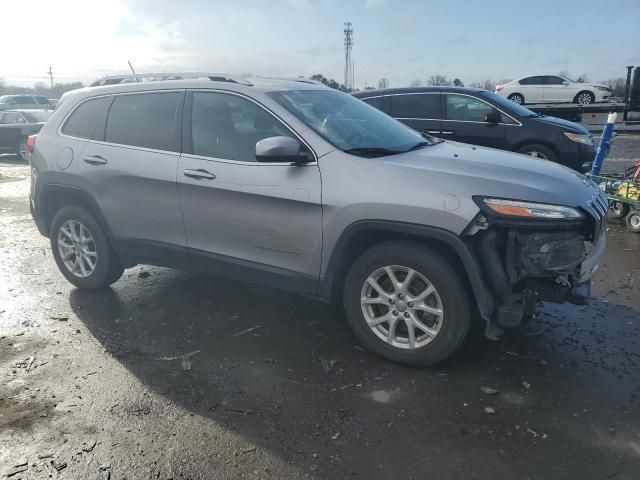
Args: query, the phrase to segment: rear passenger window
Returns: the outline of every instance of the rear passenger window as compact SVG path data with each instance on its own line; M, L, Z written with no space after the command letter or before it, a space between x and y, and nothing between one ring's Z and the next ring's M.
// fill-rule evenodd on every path
M204 92L194 92L192 108L192 132L193 154L208 157L241 161L256 161L255 148L257 142L266 138L276 136L292 136L289 130L271 114L253 102L235 95Z
M395 95L391 96L391 116L401 119L441 119L440 108L440 94L405 94L403 95Z
M178 105L182 92L161 92L156 93L125 95L116 96L109 110L107 118L105 134L105 142L117 144L141 147L159 150L180 152L179 118Z
M89 139L92 138L98 119L100 113L103 107L108 100L107 96L88 100L82 103L73 110L71 114L67 119L62 128L62 133L70 136Z
M38 96L40 97L36 97L36 102L43 105L49 105L49 101L46 97Z
M370 97L372 98L368 98L362 99L364 102L382 111L383 109L383 97Z

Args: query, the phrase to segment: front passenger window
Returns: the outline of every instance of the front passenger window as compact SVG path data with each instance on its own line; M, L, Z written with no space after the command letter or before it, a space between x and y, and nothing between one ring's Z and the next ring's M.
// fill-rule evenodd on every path
M289 130L271 114L253 102L236 95L211 92L194 92L192 108L192 132L193 154L207 157L251 162L256 161L255 152L255 146L257 142L266 138L276 136L292 136Z
M474 122L484 122L484 115L494 112L501 114L496 109L484 102L478 99L473 97L455 94L446 94L446 108L447 120Z

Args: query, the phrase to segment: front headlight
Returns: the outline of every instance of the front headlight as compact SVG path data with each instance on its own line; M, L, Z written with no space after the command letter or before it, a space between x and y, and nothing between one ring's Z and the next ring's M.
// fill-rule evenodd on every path
M568 132L564 132L564 135L570 140L574 142L587 145L594 146L594 140L592 136L587 134L577 134Z
M492 198L482 198L481 200L489 211L500 216L527 219L549 219L553 220L572 219L578 219L583 218L583 214L578 210L571 207L556 205Z

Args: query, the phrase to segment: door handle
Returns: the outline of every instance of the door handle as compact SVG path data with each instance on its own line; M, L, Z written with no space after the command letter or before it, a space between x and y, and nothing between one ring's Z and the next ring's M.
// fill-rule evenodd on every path
M199 180L204 179L208 180L212 180L216 178L216 175L213 174L204 169L186 169L182 172L185 176Z
M103 165L107 163L107 160L103 157L99 155L88 155L90 156L86 156L82 159L87 163L93 165Z
M444 130L439 133L446 135L451 135L455 134L455 131L451 130Z

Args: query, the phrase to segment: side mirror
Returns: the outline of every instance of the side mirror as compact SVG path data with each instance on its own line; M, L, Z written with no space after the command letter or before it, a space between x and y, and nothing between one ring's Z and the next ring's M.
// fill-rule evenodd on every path
M309 161L308 157L301 152L301 145L299 141L293 138L284 136L274 136L259 141L256 144L255 150L256 158L259 162L281 162L304 163Z
M492 124L496 124L500 122L501 118L500 119L500 114L496 111L492 111L489 113L484 114L484 122Z

